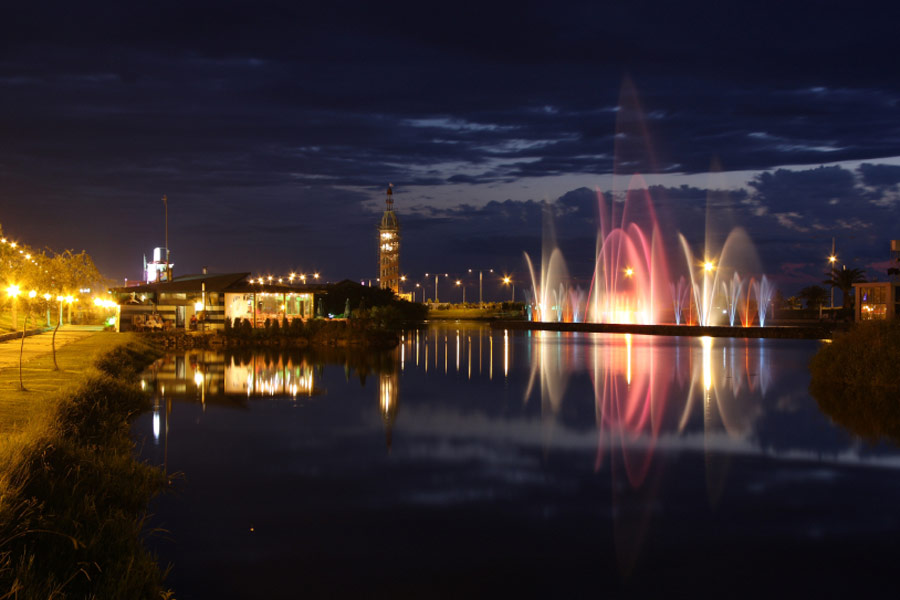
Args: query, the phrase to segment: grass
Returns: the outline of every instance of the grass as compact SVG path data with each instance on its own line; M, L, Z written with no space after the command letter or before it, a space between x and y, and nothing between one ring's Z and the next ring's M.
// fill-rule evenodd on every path
M11 367L0 370L0 440L11 432L16 430L36 414L47 409L48 403L58 398L64 390L72 387L74 379L73 374L81 373L90 368L100 356L117 348L134 342L135 338L128 334L118 334L106 332L99 333L57 349L57 360L60 370L54 372L52 354L41 355L23 365L23 378L27 392L19 391L19 376L17 367ZM18 347L18 341L12 343Z
M165 487L167 479L160 469L135 461L128 422L150 402L134 383L134 373L159 353L131 335L98 334L60 349L58 359L62 372L52 372L52 357L46 356L31 361L26 379L27 393L8 390L10 373L0 373L3 434L0 438L0 599L75 598L157 598L170 596L162 587L163 574L142 543L148 499Z
M459 320L504 319L522 319L522 307L520 303L503 303L486 303L484 307L479 307L477 303L459 304L444 304L429 310L427 319L436 320L444 320L448 319Z

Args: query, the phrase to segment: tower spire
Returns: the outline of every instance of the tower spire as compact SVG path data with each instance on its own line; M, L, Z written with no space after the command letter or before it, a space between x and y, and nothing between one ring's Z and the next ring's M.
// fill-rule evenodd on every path
M380 288L389 289L396 293L400 293L399 256L400 236L400 229L397 216L393 210L392 184L389 185L386 191L386 207L379 228L379 264Z

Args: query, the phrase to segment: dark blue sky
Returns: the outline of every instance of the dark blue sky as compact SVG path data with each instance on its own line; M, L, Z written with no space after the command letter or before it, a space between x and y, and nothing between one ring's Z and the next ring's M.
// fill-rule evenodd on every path
M524 275L523 251L540 252L542 202L552 203L561 245L576 272L591 264L596 226L596 190L616 192L636 170L648 177L667 231L679 230L699 244L709 189L728 188L728 194L713 193L715 208L750 231L767 271L787 292L821 280L833 236L843 262L883 276L890 238L900 238L900 81L895 70L899 10L895 4L811 2L589 2L553 3L390 3L351 2L155 3L144 5L19 4L5 8L0 50L0 221L6 234L36 247L87 249L108 276L139 278L142 255L163 244L162 194L169 196L170 244L177 272L250 270L262 274L320 270L330 279L374 277L376 266L375 231L386 185L392 181L404 237L400 267L414 279L426 271L492 267Z

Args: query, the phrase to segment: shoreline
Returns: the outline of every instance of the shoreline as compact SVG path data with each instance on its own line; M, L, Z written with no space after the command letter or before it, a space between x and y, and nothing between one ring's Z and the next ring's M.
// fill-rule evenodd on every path
M72 344L57 352L63 371L58 376L60 384L54 391L40 392L34 370L24 392L6 392L29 396L32 402L41 402L20 426L0 438L0 587L8 596L20 598L79 597L114 598L165 598L164 572L142 542L148 533L144 528L150 499L168 486L164 471L136 459L129 425L135 416L150 406L149 396L137 387L137 373L161 354L159 349L128 334L98 333L91 343Z
M693 325L650 325L628 324L547 322L512 321L491 321L490 325L492 329L501 329L568 332L603 333L623 333L645 335L683 337L716 337L786 339L831 339L835 330L833 326L823 324L787 326L777 325L762 327L701 326Z

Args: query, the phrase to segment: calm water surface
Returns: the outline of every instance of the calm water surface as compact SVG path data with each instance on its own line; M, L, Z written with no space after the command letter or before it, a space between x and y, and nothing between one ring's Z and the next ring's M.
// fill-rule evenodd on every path
M799 593L823 597L889 595L900 550L900 452L894 446L865 444L824 416L808 393L808 363L819 341L673 338L606 334L508 332L458 323L407 333L399 349L379 356L351 352L230 354L191 351L170 355L143 375L143 384L154 393L155 408L134 423L142 457L180 475L172 492L153 501L153 525L169 531L148 541L163 563L174 565L168 582L181 598L415 597L514 595L529 597L780 596Z

